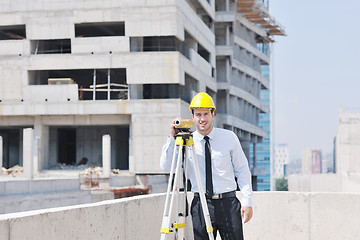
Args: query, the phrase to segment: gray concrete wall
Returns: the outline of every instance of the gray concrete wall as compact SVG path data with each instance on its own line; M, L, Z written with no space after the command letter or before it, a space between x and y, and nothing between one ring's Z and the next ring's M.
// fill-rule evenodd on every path
M164 203L164 198L160 196L155 196L147 197L142 196L140 197L116 200L111 200L98 203L69 207L6 215L0 216L0 227L1 239L20 239L24 240L29 239L107 239L157 239L160 232L160 224L162 212L162 207Z
M0 214L12 213L26 211L50 208L68 206L89 203L94 202L98 200L107 195L101 194L92 195L90 191L79 190L73 191L55 192L49 193L27 194L16 195L0 196Z
M149 195L75 206L4 215L0 215L0 239L18 240L35 239L39 240L46 239L129 239L133 240L140 239L159 239L165 194L159 195ZM244 226L244 230L246 239L307 240L316 239L339 240L337 239L355 240L359 238L360 232L357 221L360 210L360 193L302 193L280 192L256 192L253 199L254 209L254 218ZM191 221L188 221L186 239L192 239L191 232Z
M254 200L254 218L249 224L245 225L245 235L250 239L287 239L295 240L316 239L342 239L353 240L358 239L360 233L357 220L360 207L356 202L360 200L360 194L356 193L352 194L332 193L305 193L273 192L268 193L264 192L255 193Z
M289 191L314 192L352 192L356 193L360 192L360 175L349 175L333 174L330 173L326 174L321 174L299 175L290 175L288 178L288 183Z
M35 179L31 180L21 179L17 178L16 180L10 179L6 177L0 177L0 198L7 195L30 194L34 194L50 192L73 191L80 190L80 183L78 178L70 179Z
M290 175L288 178L288 183L289 191L314 192L342 192L342 183L343 179L342 176L334 174L308 174L306 175Z
M0 214L13 213L18 212L35 210L49 208L68 206L102 201L105 200L114 199L114 195L112 192L98 189L80 189L80 183L78 178L58 179L48 179L50 178L28 180L15 178L17 179L15 180L10 177L2 176L4 177L0 177Z

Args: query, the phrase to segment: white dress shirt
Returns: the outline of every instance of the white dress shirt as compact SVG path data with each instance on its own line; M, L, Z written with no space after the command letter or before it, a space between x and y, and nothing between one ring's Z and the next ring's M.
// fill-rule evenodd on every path
M242 206L252 206L251 197L252 197L251 174L249 169L248 162L237 137L232 131L218 128L213 128L211 132L207 135L210 139L212 173L214 194L218 194L233 191L237 189L235 178L235 176L242 194ZM206 192L205 185L206 181L205 176L206 169L205 158L205 140L203 135L202 135L196 131L193 134L196 156L197 156L202 183L204 187L204 192ZM160 167L166 171L170 171L174 148L175 140L174 138L168 138L167 142L163 147L160 162ZM188 162L188 177L192 183L192 192L198 192L198 188L195 175L191 157L190 155Z

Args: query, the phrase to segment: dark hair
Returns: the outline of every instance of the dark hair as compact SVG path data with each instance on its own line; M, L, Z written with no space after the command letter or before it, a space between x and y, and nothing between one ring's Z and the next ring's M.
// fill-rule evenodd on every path
M192 115L194 115L194 109L192 107L191 112L192 110ZM213 107L211 110L211 112L212 114L215 110Z

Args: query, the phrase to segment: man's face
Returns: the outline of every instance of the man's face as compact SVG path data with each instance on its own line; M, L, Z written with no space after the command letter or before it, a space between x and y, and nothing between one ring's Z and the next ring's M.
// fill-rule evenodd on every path
M205 135L206 135L211 132L212 128L213 128L212 123L213 118L214 120L214 114L215 116L214 110L212 113L210 109L193 109L194 114L193 112L192 118L195 124L197 130L200 134Z

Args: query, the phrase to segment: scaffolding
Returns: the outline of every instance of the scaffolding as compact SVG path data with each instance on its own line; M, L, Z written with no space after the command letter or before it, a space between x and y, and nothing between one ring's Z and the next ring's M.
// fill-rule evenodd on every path
M261 25L262 28L266 29L269 36L279 35L281 36L285 36L285 31L283 27L278 23L277 23L275 19L270 16L267 6L265 6L264 0L238 0L237 5L239 13L243 14L243 15L251 21L257 24Z
M82 92L87 92L85 91L92 92L93 94L93 98L92 98L95 102L96 98L96 92L107 92L107 100L111 100L110 92L118 92L118 99L128 99L128 96L129 86L126 84L111 83L111 80L110 69L108 69L107 74L107 83L105 84L97 84L96 71L96 69L94 69L93 74L93 84L88 87L90 88L82 88L82 86L79 90L80 94L80 96L82 96ZM80 100L82 100L82 97L80 97Z

